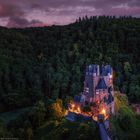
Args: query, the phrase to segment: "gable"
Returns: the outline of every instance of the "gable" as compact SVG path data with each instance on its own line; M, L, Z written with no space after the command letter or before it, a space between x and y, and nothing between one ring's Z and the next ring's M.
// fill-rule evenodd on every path
M107 89L107 86L104 80L104 78L100 78L100 79L96 87L96 90L103 89Z

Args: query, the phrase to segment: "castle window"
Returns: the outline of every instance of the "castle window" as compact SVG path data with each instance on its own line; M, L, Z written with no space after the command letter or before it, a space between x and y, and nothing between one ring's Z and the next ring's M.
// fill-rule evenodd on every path
M85 88L85 92L88 93L89 93L89 88Z
M96 73L93 73L93 76L96 76Z
M96 94L99 94L99 90L96 90Z
M102 88L101 90L100 88L99 93L102 94L103 92Z
M112 79L112 75L109 75L109 78Z

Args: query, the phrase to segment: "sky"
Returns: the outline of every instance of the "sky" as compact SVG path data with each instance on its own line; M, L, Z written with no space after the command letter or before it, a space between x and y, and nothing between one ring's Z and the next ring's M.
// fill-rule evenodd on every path
M86 15L88 16L103 15L113 15L120 16L129 15L137 17L140 17L140 0L0 0L0 26L13 27L23 28L24 27L48 26L51 25L65 25L73 22L80 17L82 17Z

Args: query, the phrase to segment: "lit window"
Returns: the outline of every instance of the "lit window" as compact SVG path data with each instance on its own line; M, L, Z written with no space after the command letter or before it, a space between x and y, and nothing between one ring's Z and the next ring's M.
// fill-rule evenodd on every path
M112 77L112 75L109 75L110 80Z
M96 90L96 94L99 94L99 92L100 91Z

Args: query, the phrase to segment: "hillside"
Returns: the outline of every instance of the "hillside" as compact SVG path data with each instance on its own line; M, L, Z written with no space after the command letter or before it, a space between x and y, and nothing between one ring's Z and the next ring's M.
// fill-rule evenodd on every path
M0 27L0 138L4 137L25 139L29 140L34 139L53 139L60 140L64 139L71 140L78 140L99 139L99 128L93 123L89 122L70 122L65 119L66 108L69 102L71 102L73 96L77 94L83 90L83 84L85 72L85 66L91 64L99 64L108 63L113 67L114 71L113 76L115 88L115 116L112 115L110 119L110 127L109 131L111 135L112 139L123 140L134 140L139 137L140 123L140 116L135 114L129 104L134 103L140 103L140 56L140 18L126 17L114 18L116 17L106 17L102 16L100 17L80 18L74 23L64 26L55 26L35 28L15 29L11 29ZM127 96L119 93L126 93Z
M140 68L140 19L131 17L122 17L118 18L112 17L106 17L102 16L102 17L79 18L75 23L65 26L56 26L37 28L15 29L0 28L0 100L0 111L3 112L32 105L37 101L48 97L52 99L60 98L63 99L67 96L72 96L82 91L83 81L84 75L83 71L87 64L96 63L98 64L107 63L111 64L114 69L115 89L118 89L122 92L127 94L130 101L133 102L140 102L140 76L139 72Z

